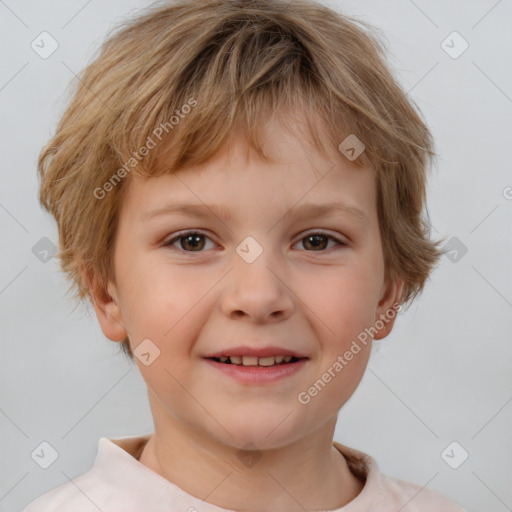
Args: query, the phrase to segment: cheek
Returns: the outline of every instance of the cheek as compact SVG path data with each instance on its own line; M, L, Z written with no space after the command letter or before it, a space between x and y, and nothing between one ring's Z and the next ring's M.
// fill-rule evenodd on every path
M210 275L199 276L197 272L178 265L172 266L166 263L146 264L143 272L138 273L131 296L130 307L131 328L139 340L150 338L160 350L161 360L168 366L180 369L186 365L203 327L209 315L210 302L204 292L213 287L218 277Z
M143 263L138 266L135 262L131 267L125 269L125 283L130 283L123 295L123 314L136 341L135 337L141 340L145 337L154 338L157 345L165 345L185 325L189 325L197 310L201 308L201 300L208 285L204 278L200 279L186 272L184 268L178 266L173 268L168 264Z
M345 338L348 333L354 333L354 329L362 329L373 320L375 313L375 308L378 292L378 282L374 275L374 271L368 267L358 266L338 267L321 281L317 281L315 285L309 280L308 304L312 310L323 322L327 332L338 338Z
M373 324L375 315L375 286L368 282L368 275L352 270L331 284L328 293L323 294L320 300L314 304L314 310L324 322L317 322L322 332L317 333L322 346L322 353L318 379L325 384L318 396L315 407L335 413L350 398L362 379L371 353L371 338L366 329Z
M133 326L140 339L150 339L151 343L145 342L149 348L149 352L155 354L149 365L145 365L141 359L137 363L142 376L146 383L160 399L161 403L171 404L175 407L186 407L190 397L184 390L191 390L199 380L196 375L197 365L197 359L201 356L194 349L201 334L206 314L203 303L195 302L192 306L179 300L170 301L167 297L166 300L157 301L154 308L144 306L137 314ZM137 353L137 347L133 351Z

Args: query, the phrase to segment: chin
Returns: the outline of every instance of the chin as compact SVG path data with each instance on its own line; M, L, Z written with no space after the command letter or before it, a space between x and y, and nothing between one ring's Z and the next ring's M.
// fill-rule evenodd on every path
M223 428L216 428L223 442L235 448L242 450L247 449L251 449L248 445L254 446L252 449L267 450L277 449L289 444L296 438L300 438L301 434L298 430L298 426L296 422L292 422L292 415L289 410L284 414L281 409L278 413L266 413L256 412L253 414L239 414L232 418L231 421L226 418L219 421L231 435L231 437Z

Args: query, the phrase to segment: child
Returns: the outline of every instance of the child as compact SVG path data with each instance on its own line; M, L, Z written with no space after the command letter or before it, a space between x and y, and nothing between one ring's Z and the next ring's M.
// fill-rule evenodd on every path
M178 1L153 7L119 29L105 42L100 55L81 74L77 89L51 141L40 155L41 203L57 220L60 238L60 261L81 299L91 299L103 333L133 359L146 382L155 428L152 434L120 439L100 438L95 463L88 472L32 501L25 512L245 511L452 512L463 510L452 501L422 487L380 474L373 457L333 441L338 412L357 388L369 359L372 341L389 335L399 310L418 296L442 251L429 237L424 214L426 170L434 155L432 135L388 68L380 41L356 21L313 1L253 0Z

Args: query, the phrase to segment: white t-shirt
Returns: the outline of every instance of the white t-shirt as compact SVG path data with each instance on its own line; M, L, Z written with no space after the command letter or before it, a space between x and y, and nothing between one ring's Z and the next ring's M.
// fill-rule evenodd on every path
M94 463L87 472L49 491L32 501L22 512L196 512L233 512L204 501L189 494L179 487L144 465L138 460L151 434L141 436L112 439L103 437L99 440L97 453ZM364 453L335 442L334 446L344 455L352 472L365 480L365 485L357 497L348 504L331 512L418 512L467 512L451 500L426 488L381 474L374 459Z

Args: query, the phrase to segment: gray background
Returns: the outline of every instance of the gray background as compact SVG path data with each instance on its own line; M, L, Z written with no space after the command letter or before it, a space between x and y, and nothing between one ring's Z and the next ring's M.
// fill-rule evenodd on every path
M512 511L512 382L511 378L512 282L510 267L512 253L511 218L512 211L511 132L512 110L512 1L340 0L329 5L373 23L384 32L391 50L390 60L411 98L418 102L435 136L440 157L429 183L429 210L435 236L457 237L468 250L453 262L445 255L415 305L399 318L391 335L376 345L368 370L358 390L340 413L335 439L373 455L383 473L427 486L451 497L470 510ZM65 292L68 285L53 258L45 263L33 251L45 236L57 245L57 231L53 219L40 208L37 199L36 159L39 151L54 131L65 104L67 85L92 55L111 25L135 9L150 4L145 1L49 1L0 0L0 86L1 132L0 230L2 247L0 258L0 461L0 511L19 511L38 495L85 472L93 462L99 438L151 433L153 426L144 383L136 368L117 352L119 346L103 336L92 310L76 309ZM41 31L48 31L60 45L48 59L42 59L30 46ZM40 468L30 455L43 440L57 449L58 459L47 469ZM466 51L455 59L444 50L441 43L455 30L470 44ZM453 465L465 449L470 457L455 470L440 455L453 440L462 446L449 453ZM460 41L449 37L452 54L461 48Z

